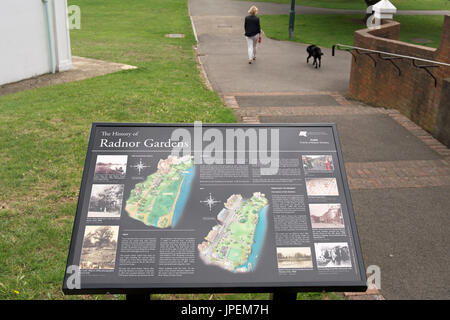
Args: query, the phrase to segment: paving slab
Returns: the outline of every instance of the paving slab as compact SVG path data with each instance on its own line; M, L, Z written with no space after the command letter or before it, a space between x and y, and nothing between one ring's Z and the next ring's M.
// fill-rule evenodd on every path
M300 106L298 107L307 106L334 106L339 105L335 98L329 95L318 95L310 94L308 95L282 95L260 96L236 96L236 99L240 107L271 107L269 106L285 107Z
M129 65L94 59L86 58L84 57L72 56L73 69L64 72L50 73L27 79L13 83L7 84L0 86L0 96L35 88L39 88L57 84L83 80L94 77L116 72L125 70L136 69L137 67Z
M440 159L440 156L434 151L424 146L421 141L387 115L382 114L354 115L350 115L296 116L260 116L261 123L280 122L316 123L325 122L336 123L345 161L358 162L370 161L415 160L425 160Z
M448 209L450 205L450 185L441 187L364 190L351 190L351 193L365 265L378 265L381 270L381 291L386 299L450 299L450 276L448 269L450 262L450 256L448 252L448 245L450 241L450 234L448 228Z

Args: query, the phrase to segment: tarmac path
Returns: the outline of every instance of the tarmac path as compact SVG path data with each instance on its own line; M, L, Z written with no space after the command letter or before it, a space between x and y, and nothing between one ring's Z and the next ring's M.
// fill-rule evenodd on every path
M258 50L256 63L248 65L246 42L243 33L243 22L250 4L257 4L261 14L287 13L285 6L266 3L253 3L229 0L188 0L189 10L198 41L197 52L199 60L212 87L243 123L292 122L306 123L323 122L333 122L337 124L366 268L374 264L381 268L381 293L385 299L450 299L450 276L447 269L450 264L449 244L450 240L449 217L450 197L450 150L434 139L427 133L395 110L371 107L346 98L351 64L351 55L339 50L334 58L326 47L321 69L314 69L311 64L306 64L306 44L272 40L264 37ZM349 297L356 299L372 299L380 296L368 295ZM313 9L317 12L330 13L325 9ZM306 7L298 7L298 11L307 12Z

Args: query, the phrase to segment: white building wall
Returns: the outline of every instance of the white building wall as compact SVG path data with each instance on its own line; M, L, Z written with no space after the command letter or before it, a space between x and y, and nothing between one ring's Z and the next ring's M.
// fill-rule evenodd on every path
M41 0L0 0L0 85L7 83L14 82L51 72L52 68L46 16L45 3ZM56 71L64 71L72 68L67 12L67 0L48 0L50 23L50 31L53 47L53 54Z

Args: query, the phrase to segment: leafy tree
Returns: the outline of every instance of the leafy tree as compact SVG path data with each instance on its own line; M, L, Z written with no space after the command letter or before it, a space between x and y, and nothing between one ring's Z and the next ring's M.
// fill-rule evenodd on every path
M98 228L94 233L88 234L86 238L92 243L93 242L98 247L102 247L113 246L116 242L112 239L114 234L112 230L108 227L106 226L104 227ZM90 240L93 239L94 241Z
M85 238L83 242L83 248L95 247L94 246L94 245L91 240L91 238L92 237L89 236L85 237Z

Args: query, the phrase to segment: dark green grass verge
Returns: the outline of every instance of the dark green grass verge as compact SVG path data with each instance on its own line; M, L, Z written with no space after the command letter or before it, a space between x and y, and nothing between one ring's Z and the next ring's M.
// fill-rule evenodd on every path
M342 44L353 45L353 37L354 31L366 28L361 16L357 15L296 15L295 19L294 36L291 40L297 42L314 44L325 47L330 47L334 44L338 43ZM424 45L431 47L438 47L440 42L442 31L444 16L395 16L395 20L401 23L400 40L407 42L413 43L412 39L419 38L429 39L431 42ZM265 15L261 17L261 25L264 32L270 38L281 40L289 40L288 31L289 19L289 15Z

